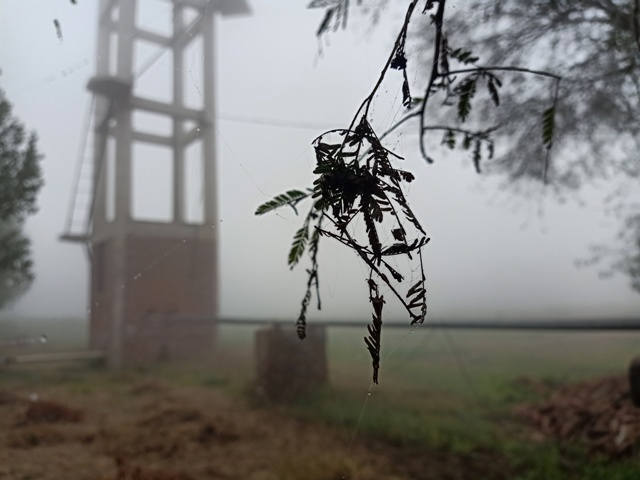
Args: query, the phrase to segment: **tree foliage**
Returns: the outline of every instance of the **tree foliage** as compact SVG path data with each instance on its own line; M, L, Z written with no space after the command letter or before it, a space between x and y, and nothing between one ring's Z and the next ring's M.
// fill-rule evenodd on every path
M473 0L468 3L469 16L455 16L451 26L452 31L466 42L470 42L487 54L489 62L506 61L562 72L562 80L557 93L561 100L554 115L556 122L553 141L554 161L548 174L549 184L559 196L578 189L583 185L610 179L615 181L614 192L607 197L606 210L619 217L620 228L615 245L592 245L592 257L582 264L605 264L603 276L620 273L628 277L632 288L640 294L640 201L638 183L640 175L640 3L636 0L587 0L579 2L559 0L507 0L499 2L484 0ZM544 93L539 84L514 79L502 92L501 117L507 119L495 135L506 147L491 166L492 171L504 176L506 185L517 192L528 194L528 186L540 180L540 161L527 133L535 126L528 112L535 108L536 101ZM477 107L484 112L490 112L486 102Z
M640 176L640 123L637 118L640 107L640 43L638 2L633 0L587 0L579 2L559 0L509 0L503 1L473 0L465 4L469 15L458 15L452 19L450 29L460 40L474 45L485 57L487 63L506 62L528 68L538 68L562 73L562 80L556 93L561 99L554 114L556 121L554 147L556 154L548 176L551 185L562 189L576 188L598 176L612 175L622 172L636 177ZM538 108L539 99L549 92L542 84L513 77L501 93L503 100L499 114L503 120L497 135L507 146L493 164L495 170L506 175L510 185L521 188L524 180L541 180L536 154L529 132L536 126L529 112ZM485 113L489 113L489 104L477 105Z
M21 231L20 225L14 222L0 221L0 308L5 307L24 293L33 280L34 276L32 271L33 263L30 257L30 242Z
M606 198L605 211L619 217L620 229L616 245L592 245L592 257L581 264L605 264L604 277L616 272L627 276L633 289L640 293L640 231L632 227L640 215L639 181L640 171L640 2L636 0L503 0L468 0L442 24L444 42L437 42L438 29L429 28L437 18L430 17L408 34L408 40L417 43L417 50L428 50L441 43L446 55L425 56L418 66L429 79L439 58L440 72L449 70L449 59L454 58L458 64L481 66L497 75L486 80L487 95L478 95L479 81L471 76L458 85L457 113L447 109L430 109L430 118L449 125L457 116L476 130L476 137L452 129L443 131L442 144L452 149L462 145L471 151L473 163L479 173L482 160L483 171L504 178L503 187L525 198L540 192L539 184L545 184L545 191L561 198L571 195L585 185L614 180L613 193ZM351 1L346 0L316 0L311 5L334 10L323 31L344 27ZM374 24L385 8L398 3L361 0L358 5L368 12ZM544 75L527 75L531 70L561 74L562 81L551 81ZM470 98L474 101L475 119L468 110ZM487 146L487 156L482 156L482 142ZM424 135L424 125L421 117L419 132ZM510 65L507 69L492 68L497 65ZM411 118L408 114L395 128Z
M22 123L12 115L12 109L2 90L0 90L0 309L25 292L34 278L32 261L30 257L29 241L21 231L26 216L36 211L36 197L43 184L39 162L42 156L37 149L37 137L35 133L27 133Z
M442 143L452 149L459 147L471 151L473 163L479 172L483 157L493 158L494 152L493 133L497 127L469 124L479 88L485 88L495 105L499 105L502 82L497 74L508 71L522 72L546 78L556 90L561 78L551 73L513 66L482 66L477 63L479 59L469 50L451 47L449 38L445 31L445 0L414 0L409 2L403 22L387 60L372 90L359 107L348 127L329 130L313 140L316 157L313 186L305 191L293 190L277 196L257 209L257 216L284 206L291 206L297 214L297 203L310 198L311 204L301 227L295 234L287 262L292 267L298 263L307 248L311 259L306 290L296 324L299 337L304 339L308 306L314 289L320 306L317 256L320 238L329 238L350 248L369 269L367 282L373 313L365 343L372 359L373 381L377 384L380 363L383 308L386 301L383 291L390 292L406 311L412 325L423 323L427 315L426 280L423 265L423 249L429 240L425 230L412 210L404 193L404 186L414 180L414 174L395 166L404 159L384 146L383 139L393 130L413 118L419 121L419 141L421 154L428 163L434 161L429 153L427 133L439 132L444 135ZM433 31L431 69L421 97L413 97L406 72L412 63L406 52L407 34L419 3L423 14L429 18ZM371 122L370 107L386 75L394 69L402 74L401 92L406 113L391 130L378 134ZM346 26L350 3L345 0L315 1L309 6L324 8L325 14L317 33L320 37L331 30ZM546 104L537 117L539 125L538 147L546 152L547 163L555 128L556 95L542 102ZM430 124L432 116L429 108L439 97L444 107L454 112L450 122L443 124ZM392 258L404 256L411 272L418 272L418 281L409 283Z

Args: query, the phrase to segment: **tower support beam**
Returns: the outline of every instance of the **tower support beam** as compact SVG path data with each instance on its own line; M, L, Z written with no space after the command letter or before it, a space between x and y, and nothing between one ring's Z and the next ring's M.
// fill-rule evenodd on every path
M91 269L91 306L90 332L91 348L105 350L109 364L115 367L162 358L190 357L210 352L215 338L214 321L180 322L153 320L155 314L173 315L177 314L215 318L218 312L217 239L215 226L217 221L215 165L213 46L215 13L236 12L228 7L228 1L182 0L173 4L170 32L154 32L137 25L138 10L151 0L100 0L96 74L87 87L97 97L94 115L94 174L90 232L84 238L89 240L93 254ZM142 167L133 164L154 166L146 174L150 179L159 173L153 162L162 158L137 158L146 150L136 147L140 144L151 144L169 152L171 176L169 192L149 191L142 195L171 196L169 218L162 221L149 221L136 215L136 200L142 197L133 175ZM150 42L169 52L174 67L157 70L153 75L166 75L171 84L170 98L152 99L135 89L137 71L143 76L153 64L135 56L137 43ZM202 106L194 108L185 104L185 51L197 40L202 44ZM133 130L133 118L140 111L168 117L172 125L170 134L145 131L144 121ZM203 174L196 195L189 196L185 173L185 163L192 160L201 161ZM202 218L195 220L187 215L187 197L201 199ZM193 143L200 143L199 158L189 158ZM187 24L187 11L194 9L197 15ZM238 5L249 11L243 0L233 0Z

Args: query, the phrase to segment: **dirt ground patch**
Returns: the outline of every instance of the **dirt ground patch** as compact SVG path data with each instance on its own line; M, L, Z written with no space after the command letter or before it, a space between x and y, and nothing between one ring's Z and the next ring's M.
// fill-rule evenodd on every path
M251 479L257 480L316 479L338 480L343 479L477 479L500 480L509 478L507 462L490 451L463 455L440 451L407 451L362 437L351 444L351 431L292 418L283 409L251 405L210 386L178 386L155 380L138 380L119 386L108 385L80 393L69 391L59 385L40 388L35 401L31 392L19 386L2 385L5 401L0 402L0 480L52 479L132 480Z
M593 379L557 389L547 401L534 404L523 405L516 411L522 418L531 423L544 438L557 439L564 442L582 442L593 452L601 453L611 458L629 456L638 451L640 444L640 409L634 406L631 400L628 377L624 376L616 376Z

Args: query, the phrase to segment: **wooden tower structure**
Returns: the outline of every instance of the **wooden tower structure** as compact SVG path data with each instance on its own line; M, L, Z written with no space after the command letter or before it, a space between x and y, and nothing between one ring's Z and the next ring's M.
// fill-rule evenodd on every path
M77 176L76 191L63 240L86 243L91 262L90 311L90 348L105 351L110 365L136 364L162 358L184 358L205 354L212 349L215 338L215 323L211 321L218 313L218 259L214 111L214 15L238 15L250 13L245 0L182 0L171 2L160 0L100 0L96 73L87 86L93 96L92 119L86 130L93 133L93 144L88 155L81 158ZM151 98L137 84L138 77L161 57L167 66L159 71L170 78L150 79L170 85L168 98ZM159 33L138 24L138 7L161 1L172 21L167 32ZM197 105L187 105L186 87L189 80L198 86ZM135 209L142 195L151 207L151 215L139 214ZM138 55L141 43L157 52L141 63ZM155 122L167 126L165 133L147 131L144 127ZM198 208L191 212L187 200L194 197L190 189L198 192ZM196 181L188 181L187 166L189 162L197 167ZM210 320L177 321L177 315L206 317ZM152 210L155 204L168 206L159 218ZM199 46L199 54L184 58L194 44ZM136 174L149 188L139 193ZM194 69L195 60L202 63Z

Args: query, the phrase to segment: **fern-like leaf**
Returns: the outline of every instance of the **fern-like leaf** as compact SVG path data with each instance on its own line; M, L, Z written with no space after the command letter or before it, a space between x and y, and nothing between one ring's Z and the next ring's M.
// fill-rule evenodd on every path
M422 279L416 283L407 291L406 298L409 298L415 294L422 288L423 288L423 283Z
M331 21L337 9L334 7L326 9L325 15L315 35L319 37L324 33L329 30ZM309 8L318 8L310 4Z
M309 236L308 231L309 224L307 220L300 229L295 233L290 251L288 255L288 264L291 269L297 264L305 251Z
M500 101L498 92L493 77L490 77L487 83L487 87L492 100L496 106L500 106Z
M543 144L548 150L551 148L552 144L555 127L555 107L550 107L543 112L542 119L542 134Z
M453 150L456 146L456 138L455 133L451 130L447 130L444 135L441 144L446 145L449 149Z
M260 215L284 206L290 206L295 209L295 205L301 200L309 196L309 193L298 190L291 190L283 194L278 195L269 201L259 206L254 215Z
M296 328L297 334L300 340L303 340L306 336L306 315L308 306L311 299L311 290L309 286L308 286L304 297L301 304L301 310L299 315L296 321Z
M476 63L479 59L479 57L474 56L472 52L464 49L459 48L449 52L449 55L454 58L460 62L464 64Z
M459 89L458 112L458 118L461 122L465 122L469 115L471 111L471 101L475 95L476 89L476 77L470 77L463 81Z
M473 163L477 174L481 173L480 163L481 161L481 141L477 139L474 143L474 147L472 155Z
M487 144L488 157L489 159L493 159L494 155L494 145L492 141L488 141Z
M379 294L379 290L377 285L371 278L367 281L369 285L370 299L374 309L372 316L372 323L366 327L370 336L364 338L365 343L372 359L373 375L373 382L378 384L378 374L380 363L381 340L382 324L382 310L385 302L383 296Z

